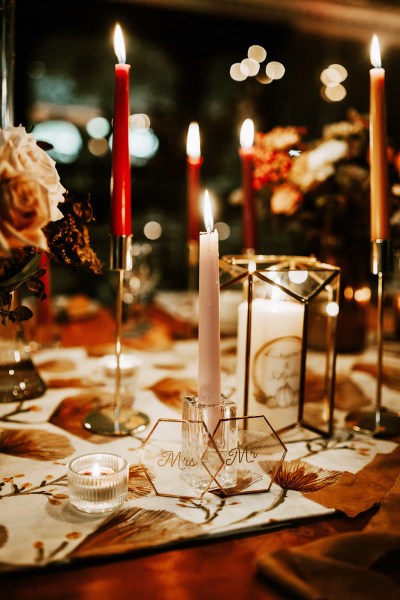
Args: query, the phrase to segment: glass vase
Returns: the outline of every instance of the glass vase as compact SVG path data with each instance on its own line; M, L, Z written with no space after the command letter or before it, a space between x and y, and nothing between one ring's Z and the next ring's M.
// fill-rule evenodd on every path
M25 340L23 326L19 323L14 323L9 321L5 324L0 324L0 403L29 400L42 396L46 390L46 386L32 360L29 346Z

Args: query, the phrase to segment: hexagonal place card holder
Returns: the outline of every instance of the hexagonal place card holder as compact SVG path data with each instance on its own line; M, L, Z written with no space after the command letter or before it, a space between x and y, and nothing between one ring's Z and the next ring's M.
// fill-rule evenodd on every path
M268 492L273 484L276 475L287 453L287 449L267 420L263 415L253 416L237 417L233 419L221 419L214 433L213 437L217 444L227 426L236 431L235 444L221 452L224 459L224 466L216 475L214 479L216 486L209 490L223 496L228 496L257 493ZM210 445L205 452L204 461L209 462L208 455L214 452ZM228 481L224 474L229 468L231 476Z
M211 486L217 474L224 465L224 461L212 437L203 421L195 421L172 419L159 419L138 451L139 462L155 493L159 496L201 499ZM198 443L196 454L185 452L184 440L186 440L189 434L194 442L196 438Z
M201 499L207 491L223 496L268 492L286 454L287 449L264 416L260 415L225 419L220 419L212 436L203 421L164 419L159 419L138 451L140 463L157 496Z

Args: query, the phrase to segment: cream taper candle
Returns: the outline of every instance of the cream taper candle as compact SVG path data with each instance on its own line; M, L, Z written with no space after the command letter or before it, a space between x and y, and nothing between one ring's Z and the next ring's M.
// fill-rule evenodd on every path
M208 192L206 190L204 196L204 217L206 232L200 232L199 249L199 326L198 338L199 346L199 356L198 375L199 383L198 398L200 403L207 404L216 404L220 402L221 392L220 369L220 302L218 232L213 229L213 220Z

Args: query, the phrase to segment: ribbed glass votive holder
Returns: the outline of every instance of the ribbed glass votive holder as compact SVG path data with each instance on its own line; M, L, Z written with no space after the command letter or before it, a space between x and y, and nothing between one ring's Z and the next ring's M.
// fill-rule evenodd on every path
M128 463L123 457L108 453L93 453L74 458L67 466L68 485L71 504L80 510L89 513L103 513L115 510L122 504L127 495L128 489Z

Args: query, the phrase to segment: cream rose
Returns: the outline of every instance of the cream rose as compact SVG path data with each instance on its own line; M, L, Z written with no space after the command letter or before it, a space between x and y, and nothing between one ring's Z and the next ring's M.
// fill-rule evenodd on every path
M26 246L35 246L40 249L47 250L47 242L42 229L48 222L58 220L63 216L57 207L59 203L64 201L63 193L67 190L61 185L54 161L37 144L32 134L28 134L22 126L18 127L11 127L4 131L0 131L0 255L5 256L11 248Z

